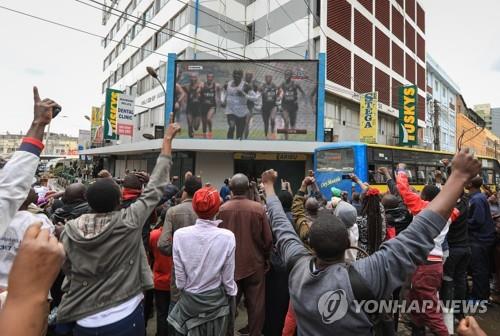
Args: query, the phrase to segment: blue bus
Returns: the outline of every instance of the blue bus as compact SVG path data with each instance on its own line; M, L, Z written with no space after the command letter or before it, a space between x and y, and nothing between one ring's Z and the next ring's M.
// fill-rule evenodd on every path
M314 161L314 169L317 183L324 197L328 199L332 197L332 187L345 191L351 195L353 191L360 191L360 187L353 184L348 175L352 173L356 174L360 179L383 192L387 192L386 177L377 172L380 167L386 167L391 170L395 168L398 163L406 163L410 184L418 190L422 189L425 184L430 183L434 180L434 174L436 170L444 171L443 159L452 160L453 153L421 149L369 144L354 142L339 142L320 147L315 150ZM482 173L484 182L494 191L500 183L500 165L497 159L478 155L483 167Z

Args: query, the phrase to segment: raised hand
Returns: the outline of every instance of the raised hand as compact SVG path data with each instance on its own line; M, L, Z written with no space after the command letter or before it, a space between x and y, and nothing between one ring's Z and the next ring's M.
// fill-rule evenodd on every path
M457 174L461 177L465 179L466 182L475 177L481 172L481 164L474 156L467 147L456 154L451 163L452 167L452 174Z
M305 186L313 185L315 182L315 178L310 176L306 176L302 182L302 185Z
M390 176L389 171L387 167L379 167L378 170L379 173L385 176L389 176L389 174Z
M269 185L274 185L275 182L278 176L277 172L275 170L271 169L262 173L261 177L261 181L264 186Z
M42 126L45 126L49 124L54 116L55 116L54 111L56 108L60 110L62 108L56 102L50 99L46 98L41 100L37 87L33 87L34 103L34 115L33 122Z
M171 155L172 147L172 141L179 132L180 132L181 128L179 124L177 123L171 123L167 129L163 141L162 154L167 155Z
M472 316L468 316L461 320L457 329L457 331L458 335L463 336L486 336L486 334L480 327L475 319Z

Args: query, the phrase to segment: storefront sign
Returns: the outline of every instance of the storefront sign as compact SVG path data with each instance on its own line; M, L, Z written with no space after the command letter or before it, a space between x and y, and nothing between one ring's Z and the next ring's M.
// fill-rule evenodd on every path
M135 97L123 94L120 94L118 101L117 108L118 112L117 119L117 135L131 136L133 135L134 113Z
M102 145L103 139L103 116L101 108L97 107L92 107L91 114L91 143L93 146L97 146Z
M399 88L399 103L400 107L399 112L399 144L403 146L416 145L418 144L418 129L417 106L417 87L413 85L411 86L407 86Z
M366 143L377 144L378 126L378 92L372 92L360 95L360 141Z
M106 94L105 114L104 123L104 139L113 140L117 140L117 123L118 105L118 101L121 91L116 90L112 89L107 89Z

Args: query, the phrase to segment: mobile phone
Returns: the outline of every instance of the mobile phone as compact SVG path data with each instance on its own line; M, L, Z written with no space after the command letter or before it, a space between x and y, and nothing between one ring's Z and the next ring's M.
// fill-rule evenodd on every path
M52 111L52 118L54 118L62 111L62 107L58 105L59 106L54 107Z
M315 176L314 175L314 171L313 170L309 170L308 175L311 177Z

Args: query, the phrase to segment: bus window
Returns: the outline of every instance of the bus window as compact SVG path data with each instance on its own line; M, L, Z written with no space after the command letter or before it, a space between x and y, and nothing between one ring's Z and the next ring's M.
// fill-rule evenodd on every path
M335 149L320 151L317 152L316 161L317 159L317 171L322 172L341 172L350 173L354 171L354 152L352 148L342 148L340 149Z
M489 169L483 169L483 182L486 184L490 184L488 185L494 184L495 179L494 176L494 171Z

